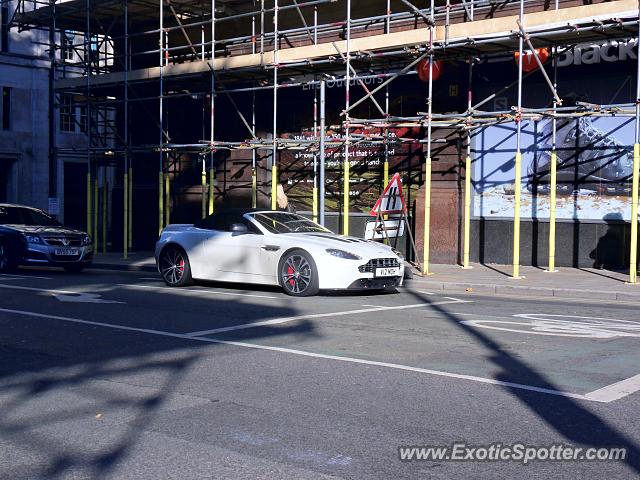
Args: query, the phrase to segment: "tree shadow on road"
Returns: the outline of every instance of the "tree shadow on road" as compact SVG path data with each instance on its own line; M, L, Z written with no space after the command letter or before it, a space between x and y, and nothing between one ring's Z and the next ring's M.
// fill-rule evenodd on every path
M0 467L0 478L37 478L50 479L74 476L103 479L113 475L117 467L129 458L156 417L193 402L208 401L181 390L182 383L196 365L214 352L228 361L242 362L245 351L233 346L186 338L172 333L165 335L117 329L119 323L114 319L114 328L65 321L62 313L42 313L40 317L0 311L0 443L4 444L6 458ZM251 339L290 334L317 335L311 321L299 321L295 325L276 329L256 329L249 334ZM262 308L262 319L293 316L297 313L291 304L281 304ZM239 298L203 299L213 312L219 307L224 311L235 308L242 311L243 305ZM73 318L91 318L91 306L74 310ZM31 311L44 307L29 305Z
M633 440L610 424L600 416L588 409L585 404L566 396L542 394L507 385L501 385L542 420L565 438L572 443L596 448L623 447L627 449L625 462L636 474L640 474L640 446ZM487 359L500 369L493 378L502 382L511 383L519 383L518 378L527 378L527 383L544 389L558 392L562 390L541 372L511 354L499 343L472 326L462 323L465 319L447 311L441 306L433 303L428 297L414 291L406 290L415 298L429 305L443 317L487 349L488 353Z

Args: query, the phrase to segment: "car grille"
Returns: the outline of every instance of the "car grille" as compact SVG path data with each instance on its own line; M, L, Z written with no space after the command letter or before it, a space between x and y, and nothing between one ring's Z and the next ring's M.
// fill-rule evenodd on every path
M365 264L358 267L359 271L363 273L373 273L376 268L387 268L398 267L401 265L396 258L377 258L371 260Z
M60 261L73 262L80 260L81 256L81 254L75 255L59 255L51 254L51 258L56 261Z
M54 246L64 247L71 246L81 246L81 237L45 237L43 240L47 245ZM65 245L63 241L65 239L69 242Z

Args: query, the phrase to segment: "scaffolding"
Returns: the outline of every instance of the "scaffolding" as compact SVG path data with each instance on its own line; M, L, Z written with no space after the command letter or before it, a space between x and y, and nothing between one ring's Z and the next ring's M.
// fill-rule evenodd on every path
M515 193L512 276L519 279L520 226L521 128L524 121L553 120L548 271L555 271L556 120L573 118L613 116L635 118L630 259L630 283L637 283L637 235L640 116L640 81L635 102L604 105L584 102L564 106L557 92L557 61L560 55L580 44L605 40L638 38L640 14L636 0L594 1L587 5L571 0L507 0L498 6L491 0L199 0L102 0L0 0L14 7L12 24L22 30L37 29L48 33L55 111L59 111L68 95L86 106L84 126L89 137L85 151L89 169L87 177L87 227L98 247L99 178L107 178L98 170L114 164L122 166L123 197L122 212L124 257L132 247L134 174L132 158L144 154L155 155L158 163L158 232L171 221L171 189L180 153L196 154L201 163L200 188L202 216L213 213L216 193L216 154L242 150L251 151L251 204L256 207L260 190L268 192L271 208L277 208L276 192L279 181L279 154L289 150L311 152L313 160L312 216L325 223L325 162L328 150L341 151L342 173L342 234L349 234L351 166L354 146L364 143L379 146L384 153L384 182L388 181L390 144L417 143L425 146L423 185L424 201L422 274L429 274L432 147L438 140L431 135L436 128L456 131L467 151L458 168L464 184L462 267L470 268L472 166L471 135L480 128L509 123L516 124ZM467 110L453 113L433 112L434 69L441 61L459 61L468 64ZM302 88L313 89L313 124L308 137L294 138L284 135L278 123L279 92ZM473 100L473 70L479 59L516 54L519 79L478 102ZM401 76L414 75L421 64L427 67L426 111L407 116L390 114L389 85ZM201 138L195 142L174 142L167 126L167 105L176 99L197 98L204 103ZM148 111L149 122L158 126L157 142L132 142L131 111L145 109L150 101L158 103L158 112ZM543 75L552 102L545 108L526 108L522 88L530 75ZM219 138L216 104L222 100L231 105L243 129L243 139ZM326 125L327 81L344 87L344 106L337 124ZM272 92L271 127L258 131L256 95ZM483 109L499 94L517 89L517 104L499 112ZM423 139L395 137L392 128L421 127L427 133ZM238 106L235 97L248 93L252 95L250 114ZM380 114L361 119L354 115L365 103ZM526 55L532 55L539 68L526 73L522 66ZM551 76L536 49L550 49ZM52 146L53 155L61 156L78 152ZM266 183L258 180L260 165L270 172ZM108 201L101 202L103 223ZM366 85L371 79L380 83L373 89Z

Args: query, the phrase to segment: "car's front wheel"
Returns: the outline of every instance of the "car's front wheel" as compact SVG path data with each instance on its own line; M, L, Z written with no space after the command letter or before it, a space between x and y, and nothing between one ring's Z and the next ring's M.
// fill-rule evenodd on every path
M286 293L289 295L302 297L316 295L319 291L319 284L317 268L313 259L308 253L302 250L294 250L285 254L280 261L279 268L279 275L280 283Z
M160 272L164 281L168 286L175 287L189 286L192 282L189 260L184 250L176 246L169 246L162 251L159 261Z
M14 271L17 267L17 263L15 259L12 255L10 250L4 243L0 242L0 272L9 272Z

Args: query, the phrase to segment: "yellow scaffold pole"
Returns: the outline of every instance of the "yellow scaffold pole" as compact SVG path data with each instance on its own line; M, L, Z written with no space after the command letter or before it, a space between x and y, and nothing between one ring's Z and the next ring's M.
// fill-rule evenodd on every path
M314 179L314 184L312 194L312 218L314 222L318 222L318 189L316 185Z
M203 160L201 176L201 218L205 218L207 214L207 178L205 165Z
M92 231L92 192L91 185L92 187L91 174L88 170L86 181L87 196L86 201L87 199L86 218L86 223L87 233L91 236L93 236Z
M98 177L96 173L96 177L94 180L94 191L93 189L94 199L93 217L92 219L93 223L93 227L92 227L94 234L93 238L94 242L94 252L98 252L98 216L99 196L98 194L99 190L98 181Z
M103 182L102 193L102 253L106 253L107 247L107 235L108 201L108 186L105 174L105 178Z
M214 204L215 182L215 169L210 167L209 174L209 200L208 211L209 215L214 214Z
M343 235L349 235L349 221L350 199L350 161L345 157L344 166L344 172L343 193L344 197L343 204Z
M430 249L430 221L431 199L431 187L432 165L432 160L430 156L426 158L425 173L425 187L424 210L424 221L423 260L422 271L423 275L429 275Z
M123 184L123 203L124 207L123 232L123 258L126 259L128 258L128 236L129 220L128 218L130 213L129 210L129 177L127 172L125 169Z
M467 155L465 162L465 191L464 208L463 257L463 268L468 269L472 268L470 265L470 232L471 210L471 187L472 165L471 155Z
M555 239L556 235L556 203L557 175L557 154L555 148L551 153L550 182L550 203L549 226L549 249L548 272L555 272L555 247L556 243Z
M129 252L132 248L133 219L133 171L130 165L128 172L128 189L129 187L128 196L128 212L127 216L128 222L128 226L127 230L128 234L127 241L126 239Z
M253 168L252 169L252 208L256 208L257 206L257 172L255 167Z
M165 177L165 226L170 224L171 208L171 203L170 180L170 174L166 172Z
M158 234L162 232L164 224L163 225L164 217L164 197L163 186L164 182L162 169L159 173L158 182L159 191L158 196L159 219L159 223Z
M634 143L633 168L632 193L631 226L630 259L629 284L637 284L637 259L638 237L638 194L639 180L640 158L640 143Z
M273 162L271 171L272 175L271 182L271 210L277 210L277 167L275 163L275 157Z
M521 178L522 156L521 152L517 150L515 157L515 186L514 197L513 244L513 266L512 277L516 279L520 277L520 221L521 213L520 209L521 185Z

